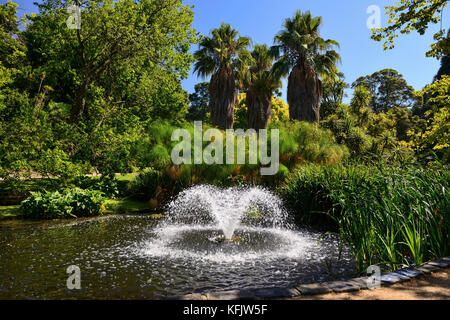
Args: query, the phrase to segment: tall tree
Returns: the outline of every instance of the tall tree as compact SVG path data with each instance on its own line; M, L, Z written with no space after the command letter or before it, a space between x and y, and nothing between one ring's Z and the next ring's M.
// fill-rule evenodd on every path
M346 96L345 91L349 86L345 81L344 73L338 72L337 74L325 75L322 80L323 94L320 110L320 117L321 119L325 118L336 111L337 107L343 102L343 98Z
M19 28L19 21L16 15L18 5L10 1L4 4L0 4L0 64L8 68L19 65L23 61L25 56L23 44Z
M243 76L245 84L247 112L246 117L248 128L252 128L257 130L266 128L272 111L272 97L274 92L281 87L281 80L271 69L274 59L273 55L271 55L269 48L265 45L255 45L251 54L252 58L250 66L242 68L247 71L247 74Z
M220 27L211 31L211 37L205 37L200 41L199 48L194 54L196 61L194 65L194 70L199 76L204 77L211 75L209 87L211 120L213 125L217 126L221 129L232 129L234 120L234 108L237 99L236 70L238 64L242 64L245 60L249 59L249 53L246 48L250 45L250 38L239 36L238 31L234 29L228 24L222 23Z
M381 41L385 41L383 45L384 50L395 48L395 40L398 36L397 32L410 34L413 31L417 31L421 36L425 33L430 24L435 24L441 21L441 29L434 34L435 43L431 45L431 49L425 55L439 58L450 53L450 44L449 33L446 37L445 31L442 27L442 16L444 8L448 5L448 0L429 0L425 1L411 0L403 0L394 4L386 7L386 13L389 17L389 26L382 28L373 30L372 40Z
M34 66L45 70L46 75L54 82L50 84L60 95L60 100L72 95L70 120L74 123L80 122L86 111L87 101L91 96L108 104L107 109L116 111L133 98L133 104L143 106L145 95L135 96L134 92L141 92L141 86L148 87L149 77L173 74L172 83L162 90L178 90L175 82L187 76L192 59L189 49L191 44L196 42L196 32L191 28L193 13L190 6L182 5L182 0L163 0L159 1L147 0L134 1L130 0L107 0L103 1L87 0L44 0L39 6L39 14L29 16L30 23L25 33L30 59ZM68 18L66 8L74 3L81 7L81 27L77 29L69 29L66 23ZM158 80L162 84L167 78ZM100 93L100 97L94 97Z
M428 109L425 113L428 123L425 131L424 132L413 137L414 143L418 150L423 155L429 155L432 151L438 155L443 161L443 162L448 164L450 157L450 76L443 75L441 79L436 81L430 85L426 86L423 90L418 92L419 95L426 96L428 97L427 105Z
M441 63L440 68L437 73L434 79L434 81L438 81L439 80L445 75L446 75L450 76L450 54L441 58Z
M207 120L207 117L209 105L209 82L203 82L195 85L194 89L194 93L189 95L190 106L189 111L187 117L186 117L188 121L203 121Z
M360 124L365 121L362 121L363 110L368 107L371 100L371 94L369 90L365 87L363 86L357 86L354 90L353 96L351 100L351 103L352 111L357 115L359 124Z
M10 3L0 6L0 172L20 173L41 168L50 161L47 156L51 156L55 163L60 161L92 165L103 173L113 173L129 169L134 160L131 151L138 140L148 138L151 121L164 118L173 123L183 121L188 108L188 94L181 88L181 79L187 77L193 58L190 52L190 45L197 42L197 32L192 28L193 12L190 6L183 5L181 0L107 0L103 1L85 0L80 1L44 0L39 2L39 13L26 16L28 22L23 29L18 28L15 6ZM81 29L69 29L67 6L76 3L81 6Z
M277 34L274 40L275 44L272 48L273 52L279 59L274 66L274 70L279 74L285 76L289 73L287 98L289 106L290 118L312 122L319 122L320 116L320 103L323 92L321 82L319 77L328 74L332 74L337 72L336 63L340 60L340 56L333 48L340 45L335 40L325 40L319 36L319 28L322 23L322 17L313 17L309 11L303 13L299 10L294 15L294 17L286 19L283 25L284 29Z
M411 86L409 86L403 76L393 69L383 69L368 76L360 77L352 84L352 88L355 88L359 86L364 86L370 91L372 98L369 106L376 112L387 111L393 107L413 107L417 102L413 94L414 90Z
M27 77L26 72L26 49L23 44L22 34L19 29L20 22L17 16L17 9L18 5L10 1L4 4L0 4L0 121L5 121L5 126L15 116L23 112L28 97L24 91L26 86L25 81Z

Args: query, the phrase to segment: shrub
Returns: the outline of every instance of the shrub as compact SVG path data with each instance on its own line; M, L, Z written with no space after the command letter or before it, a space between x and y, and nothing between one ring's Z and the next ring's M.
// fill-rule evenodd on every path
M293 121L274 124L269 126L269 129L279 129L280 133L279 141L280 155L280 160L286 167L291 168L302 162L309 162L325 164L332 164L339 163L348 157L348 151L346 147L337 143L331 131L327 129L323 129L314 124L303 122Z
M161 185L161 173L153 168L144 169L130 184L129 189L130 196L137 200L142 200L147 201L152 198L156 195L157 188Z
M90 190L97 190L102 192L106 196L110 198L116 198L121 196L124 194L126 187L126 182L117 180L118 179L103 176L99 178L83 176L79 176L72 179L71 184L78 188Z
M21 203L21 210L25 218L40 219L71 218L83 217L101 215L104 209L103 204L105 199L100 191L76 189L69 190L68 192L32 192L30 197Z

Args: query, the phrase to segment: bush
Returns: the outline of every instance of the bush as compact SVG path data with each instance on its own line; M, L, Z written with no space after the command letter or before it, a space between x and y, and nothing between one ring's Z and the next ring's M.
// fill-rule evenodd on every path
M78 175L87 173L91 171L91 166L86 162L75 162L70 160L68 155L63 151L57 148L51 150L45 150L41 151L41 155L39 159L34 162L34 167L42 176L50 178L51 177L56 177L61 178L64 182L70 178Z
M133 199L147 201L155 197L157 190L161 183L161 173L153 168L147 168L136 177L130 184L129 189L129 193Z
M337 143L331 131L327 129L323 129L315 124L304 122L293 121L274 124L269 126L269 129L279 129L280 133L279 142L281 163L290 168L301 162L311 162L325 164L332 164L339 163L348 157L348 151L346 147Z
M32 192L30 197L21 203L21 209L24 218L39 219L72 218L101 215L104 210L103 203L105 199L100 191L86 190L76 188L66 192Z
M74 178L71 182L72 185L79 188L89 190L97 190L102 192L106 196L110 198L116 198L121 196L125 193L126 185L126 181L120 181L114 178L105 177L103 176L99 178L82 176L79 176Z
M428 169L414 166L408 167L392 167L386 166L370 167L361 165L344 167L340 166L326 167L312 165L302 167L291 177L281 193L288 206L295 213L297 222L331 224L339 229L341 240L348 244L354 255L359 269L363 270L364 266L381 263L394 270L405 263L418 263L450 254L450 197L448 191L450 187L450 174L446 168Z

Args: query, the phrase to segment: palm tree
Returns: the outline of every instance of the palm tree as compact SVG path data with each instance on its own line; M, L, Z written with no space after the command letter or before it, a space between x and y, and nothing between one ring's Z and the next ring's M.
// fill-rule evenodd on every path
M371 102L372 96L369 90L365 87L361 85L360 86L356 86L354 90L353 97L350 104L354 113L357 115L359 124L360 125L367 120L368 113L366 111ZM364 114L364 118L362 117Z
M274 68L278 74L285 76L290 72L288 80L288 88L287 97L291 119L313 122L319 122L319 111L322 94L322 86L319 77L328 74L333 74L337 73L336 63L341 60L339 54L331 48L340 46L335 40L323 40L319 34L319 28L322 22L322 17L313 17L309 11L302 13L299 9L292 19L286 19L283 25L284 29L276 35L274 40L275 44L272 48L272 52L280 59L275 63Z
M251 55L251 60L239 68L239 74L238 79L240 83L240 87L246 91L247 119L248 128L252 128L257 130L266 128L272 111L272 98L274 91L281 87L281 80L271 69L274 58L269 49L266 45L255 45Z
M322 84L322 97L320 109L320 119L325 118L331 114L335 113L336 109L342 102L344 97L346 96L345 91L349 86L345 81L345 77L342 72L338 72L335 74L328 74L324 75L321 80Z
M211 120L213 124L224 130L232 128L234 120L234 107L237 99L236 76L236 68L240 61L244 61L249 58L249 53L246 49L250 44L250 38L246 37L240 37L238 31L234 29L228 24L222 23L220 27L211 31L211 37L205 37L200 41L199 48L194 54L196 61L194 65L194 70L199 76L204 77L211 75L209 87Z

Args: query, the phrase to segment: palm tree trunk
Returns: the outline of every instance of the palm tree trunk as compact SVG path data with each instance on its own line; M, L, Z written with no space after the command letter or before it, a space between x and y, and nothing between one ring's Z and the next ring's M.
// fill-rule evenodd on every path
M272 111L272 105L271 101L272 95L271 93L259 94L251 90L249 90L246 95L247 113L247 124L249 129L251 128L257 130L266 128Z
M218 72L212 75L209 87L211 120L213 125L218 126L221 130L231 129L233 128L234 118L234 109L237 99L237 92L233 70L225 67L221 67Z
M318 78L316 73L312 67L301 62L294 67L289 76L287 98L289 106L290 119L304 121L319 123L320 118L319 114L320 108L320 102L322 95L322 87L321 82Z

